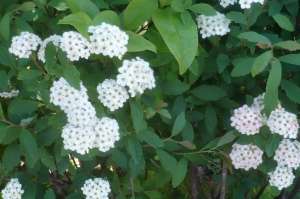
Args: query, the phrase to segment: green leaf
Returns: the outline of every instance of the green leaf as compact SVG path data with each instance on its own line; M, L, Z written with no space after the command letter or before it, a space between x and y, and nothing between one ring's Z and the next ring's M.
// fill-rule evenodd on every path
M171 6L175 11L179 12L183 12L184 10L184 6L181 1L177 0L173 0L171 4Z
M24 67L22 69L21 67L19 71L18 78L16 79L21 80L32 79L32 78L42 75L42 72L39 70L28 69Z
M176 166L176 167L173 173L172 174L172 184L173 188L174 188L180 185L180 184L184 179L186 175L187 171L188 162L186 158L184 156L178 163Z
M268 12L269 16L275 15L276 14L281 12L279 11L281 11L283 7L282 3L281 3L278 1L271 1Z
M226 18L231 20L232 21L237 22L235 23L246 24L247 22L247 20L244 14L240 12L234 11L232 11L226 15Z
M133 121L134 129L138 132L142 130L143 128L142 122L143 120L143 114L140 104L132 100L129 100L130 105L131 109L132 121Z
M2 143L5 144L10 144L18 138L19 138L20 133L20 129L19 127L11 126L7 126L6 128L2 127L1 129L0 127L0 130L3 130L2 135L3 136L2 139Z
M140 131L137 135L138 137L146 142L151 145L155 147L162 147L164 146L158 135L152 132L143 130L144 131Z
M4 117L3 116L3 110L1 102L0 103L0 118Z
M111 149L111 153L115 162L117 163L117 165L124 169L127 169L128 167L128 162L125 155L118 150L117 149L113 149L112 151Z
M61 131L57 129L52 126L49 127L37 133L37 142L39 146L44 146L42 145L49 146L53 143L60 134L61 136Z
M85 13L81 12L77 12L77 13L66 16L58 21L58 24L65 24L74 26L78 31L81 35L87 39L89 39L89 35L87 31L89 26L93 25L92 24L92 21L90 17Z
M29 113L33 112L39 107L39 103L36 101L29 100L25 99L18 98L11 101L8 107L8 111L13 114L20 115L28 114Z
M164 109L160 109L158 112L159 114L167 118L171 119L172 118L169 112L167 111L169 110Z
M198 44L198 40L197 27L194 21L192 19L188 25L184 25L181 20L180 13L175 12L170 8L162 10L156 10L153 14L152 18L154 23L164 40L171 52L173 54L179 65L179 73L181 74L185 73L190 66L193 61L196 54Z
M91 1L89 0L66 0L73 14L78 13L80 12L85 13L92 19L93 18L100 12L96 5Z
M21 154L20 148L18 144L11 144L13 145L9 145L5 150L2 158L2 162L5 172L9 173L11 171L17 166L20 164L20 160Z
M279 135L273 135L269 137L267 141L265 149L266 149L265 151L268 157L269 157L273 156L274 152L278 149L279 144L282 139Z
M281 79L281 65L278 59L277 60L275 57L274 62L272 65L271 71L267 82L265 95L264 100L264 109L268 117L272 110L273 110L277 107L278 103L278 87L280 83Z
M245 15L247 16L248 20L248 28L249 28L253 25L254 25L257 20L257 19L261 12L261 4L259 3L252 3L251 8L251 9L247 10L249 11L245 10Z
M72 180L71 190L75 191L76 190L80 190L83 186L86 180L93 178L93 176L87 172L83 172L79 173L76 173ZM81 198L83 197L79 197L77 198Z
M217 119L215 109L214 110L213 106L210 105L206 107L204 121L207 131L210 133L213 133L216 127L217 123Z
M156 152L159 158L160 163L161 161L162 166L167 172L172 173L175 171L175 166L176 168L177 163L176 159L170 155L166 152L160 149L156 149Z
M142 148L140 143L137 138L130 136L128 138L128 148L129 152L135 163L135 164L139 164L138 163L140 160L143 154L142 152Z
M18 10L25 12L25 11L29 11L33 10L36 6L33 2L26 2L24 3L18 7Z
M0 46L0 63L5 66L11 67L16 66L15 60L14 59L12 55L12 54L9 53L8 49L3 46Z
M158 1L156 0L148 1L150 0L132 0L128 5L125 10L124 13L124 24L125 28L130 29L138 28L141 25L146 21L150 19L153 13L158 7Z
M84 196L82 192L76 192L78 193L73 193L67 196L65 199L81 199L86 197L85 194Z
M78 90L80 90L80 73L75 66L71 65L72 66L65 67L64 71L63 73L64 77L69 84L74 88Z
M150 198L153 199L158 199L162 198L162 196L160 192L156 191L144 191L142 192Z
M262 35L255 32L249 31L250 32L245 32L238 35L238 38L242 38L246 39L251 42L263 42L269 44L271 44L270 40L266 37Z
M220 99L221 98L226 96L226 92L221 89L218 87L211 85L202 85L198 87L197 87L191 91L192 94L198 98L205 100L216 101Z
M172 0L159 0L161 7L168 5L172 3Z
M285 55L278 58L280 61L295 65L300 65L300 54L287 54L289 55Z
M294 41L285 41L277 43L273 46L276 47L277 47L289 50L289 51L293 51L300 50L300 44L298 42Z
M1 20L0 25L0 31L4 39L9 40L10 24L10 19L11 13L9 12L5 14Z
M268 51L258 56L254 61L253 66L251 70L251 73L253 77L255 76L264 70L267 65L268 65L270 61L273 56L273 53L271 49L270 51Z
M291 101L292 99L292 101L297 103L300 104L300 90L299 86L295 84L292 82L288 81L284 79L281 80L281 85L286 94Z
M22 131L20 134L20 146L21 150L25 157L27 163L30 168L33 168L39 158L39 151L38 151L36 142L34 138L31 133L27 130L26 129L22 129Z
M52 188L48 188L47 191L44 196L44 199L56 199L56 197Z
M291 32L294 31L294 27L290 21L289 18L281 14L278 13L272 16L273 18L277 23L280 27Z
M43 164L48 168L54 170L56 170L56 166L55 166L53 157L47 152L45 148L39 148L38 151L39 152L39 156Z
M191 15L190 14L187 10L183 10L185 11L181 12L181 19L184 24L184 25L188 25L192 19Z
M211 5L203 3L198 3L200 4L195 4L188 7L188 9L189 9L196 13L201 14L208 16L213 16L217 14L216 11Z
M129 37L129 40L127 46L128 52L137 52L147 50L149 50L155 53L157 52L156 46L149 41L147 40L141 35L136 34L130 31L126 31Z
M265 149L266 145L266 139L259 134L256 134L253 138L253 140L254 144L260 148L260 149L265 151L266 147Z
M173 80L163 83L160 85L162 93L166 94L167 95L180 95L184 92L188 90L189 86L189 85L182 82L178 80Z
M48 73L51 69L52 69L55 64L56 60L55 58L56 52L56 48L52 42L49 42L46 47L45 52L45 58L46 64L45 68Z
M172 129L172 136L175 136L176 135L182 131L185 125L186 121L185 117L185 113L183 111L181 114L176 117L173 128Z
M120 20L117 14L113 11L109 10L104 10L106 11L103 11L99 13L94 17L93 21L93 25L95 26L100 25L104 22L109 24L118 26L119 28L120 24Z
M228 132L223 136L221 138L218 142L217 146L215 147L219 147L229 143L233 141L237 136L235 135L234 134L235 131L230 131Z
M142 158L140 158L139 162L135 163L135 162L132 157L129 162L130 173L132 178L136 178L139 174L144 173L145 169L145 160L143 156ZM135 184L135 188L137 188L136 186Z
M66 2L61 0L51 0L48 4L48 6L50 6L60 11L64 11L68 9L69 9L69 8Z
M224 54L219 54L217 58L218 69L219 73L222 73L230 63L230 59L229 59L228 55Z
M22 195L22 199L31 199L36 198L37 188L37 187L36 183L35 183L31 181L27 181L26 184L24 184L22 188L24 191L24 193Z

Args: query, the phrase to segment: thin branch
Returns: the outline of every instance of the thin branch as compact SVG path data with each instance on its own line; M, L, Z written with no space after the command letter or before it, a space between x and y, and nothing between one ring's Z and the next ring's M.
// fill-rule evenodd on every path
M254 199L259 199L264 192L264 191L268 185L268 181L266 181L262 186L257 194Z
M70 156L73 162L76 169L78 168L77 164L73 156L71 154Z
M161 167L157 164L156 163L153 159L150 159L151 163L157 167L158 168L159 168Z
M288 199L294 199L297 194L299 193L300 189L300 181L298 177L298 180L291 192L289 194L287 198Z
M47 74L42 68L43 67L40 67L36 60L34 58L32 54L31 55L32 59L37 67L38 67L45 77Z
M190 179L190 191L191 199L197 199L197 174L196 176L197 171L197 167L194 163L190 162L189 161L189 165Z
M225 162L226 161L223 161L222 170L222 183L221 188L220 199L225 199L226 191L226 182L227 170L227 166Z
M135 198L135 194L134 187L133 179L131 176L130 181L131 188L132 198L134 199Z

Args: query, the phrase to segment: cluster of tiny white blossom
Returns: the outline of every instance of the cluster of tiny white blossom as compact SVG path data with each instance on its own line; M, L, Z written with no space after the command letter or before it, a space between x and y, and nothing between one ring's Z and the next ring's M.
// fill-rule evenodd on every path
M299 147L298 149L300 143L297 141L296 140L292 142L291 140L287 139L283 139L280 143L278 148L275 153L274 160L278 161L278 165L284 165L288 167L289 168L296 169L299 167L300 161L300 152Z
M62 37L58 35L53 35L45 39L42 43L38 52L38 59L42 61L44 63L46 62L45 57L45 50L48 43L51 42L53 43L55 47L58 47L60 42L60 40Z
M100 120L101 119L98 119L96 124L93 127L93 128L95 132L95 139L93 140L92 147L94 148L98 148L100 151L105 152L109 150L110 148L114 148L114 143L120 139L118 129L119 131L119 127L117 122L115 119L107 118L109 117L104 117Z
M286 188L291 185L292 185L293 181L295 177L291 168L289 168L283 165L278 165L275 170L276 171L270 172L268 174L270 178L269 181L271 186L275 186L280 190L284 189L282 188Z
M244 134L249 135L253 135L259 133L259 130L262 125L262 116L259 111L258 109L253 108L249 107L246 105L234 110L234 115L229 119L232 121L231 126L233 127L241 133Z
M90 179L85 181L85 182L82 188L81 189L86 197L88 199L109 199L108 196L109 192L111 191L110 186L108 181L104 180L101 178L95 178L94 180Z
M97 88L98 93L99 93L98 99L102 102L104 106L108 107L111 111L113 111L119 108L123 107L123 105L129 97L128 93L125 87L121 86L122 85L117 84L116 80L110 79L106 79L103 83L98 85Z
M78 58L83 58L88 59L88 58L90 55L90 44L87 39L85 39L82 35L77 32L71 31L67 31L69 32L64 32L60 40L60 47L63 51L67 53L67 57L72 61L76 61L80 59Z
M262 163L262 159L263 151L260 149L255 145L254 144L242 145L236 143L234 144L233 144L231 153L229 155L235 168L237 169L241 168L242 169L248 170L251 168L252 168L256 169L258 165Z
M15 55L20 58L29 58L32 52L33 51L37 50L38 45L42 42L40 38L36 35L28 32L21 32L20 36L14 36L12 39L12 43L9 49L8 49L10 53Z
M1 191L3 199L21 199L21 196L24 192L24 190L22 190L22 186L16 178L12 178L7 184L5 188Z
M154 76L153 71L149 66L149 63L138 57L136 57L136 59L129 60L125 60L123 61L123 65L118 70L120 74L117 75L117 83L122 86L128 86L129 88L129 92L131 95L131 97L133 97L138 93L142 94L146 88L151 89L155 87L155 80Z
M217 11L217 15L213 16L211 16L199 15L197 19L196 18L199 30L200 28L200 34L201 34L203 39L214 35L220 35L222 36L229 32L230 30L229 28L230 20L225 18L225 15L218 12Z
M221 0L220 3L221 6L225 8L230 5L232 5L238 1L236 0Z
M0 97L6 98L10 98L18 96L19 92L19 90L15 90L11 84L10 80L7 81L8 87L8 89L11 91L7 92L4 92L0 93Z
M253 3L257 3L264 4L264 0L239 0L239 3L242 9L246 9L244 8L248 9L251 8L251 4Z
M94 54L103 54L104 56L108 56L111 58L115 56L119 58L120 59L122 59L123 55L127 52L127 48L126 45L128 44L129 36L124 32L120 30L120 28L114 25L107 24L103 22L101 25L97 26L91 26L88 28L88 32L93 34L90 37L91 44L90 48L90 52Z

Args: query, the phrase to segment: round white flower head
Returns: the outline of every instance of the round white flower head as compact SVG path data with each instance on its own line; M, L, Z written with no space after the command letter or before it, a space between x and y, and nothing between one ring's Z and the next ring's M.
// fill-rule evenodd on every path
M123 61L123 65L118 70L120 74L117 75L117 83L121 85L122 86L128 86L129 88L129 92L131 95L131 97L133 97L138 93L142 94L146 88L151 89L155 87L155 80L153 70L149 67L149 63L138 57L136 57L136 59L129 60L125 60Z
M127 47L125 46L128 44L129 36L124 32L120 30L118 26L107 24L103 22L101 25L97 26L91 26L88 28L88 32L93 34L89 37L91 42L90 52L94 54L102 54L105 56L109 56L110 58L114 57L114 56L119 58L121 60L123 56L127 51Z
M81 189L86 197L88 199L109 199L108 196L109 192L111 191L110 186L108 181L104 180L101 178L95 178L94 180L90 179L85 181L85 182L82 188Z
M239 0L239 3L242 9L247 9L251 8L251 4L253 3L257 3L264 4L264 0Z
M259 130L262 125L262 116L259 111L258 109L251 108L246 105L234 110L234 115L229 119L232 121L231 126L233 127L241 133L244 134L249 135L253 135L259 133Z
M220 35L222 36L228 33L230 30L229 28L230 20L225 18L225 15L218 12L217 11L217 15L213 16L211 16L199 15L197 19L196 18L199 30L200 28L200 34L201 34L203 39L214 35Z
M7 81L9 92L4 92L0 93L0 97L7 98L12 98L18 96L19 92L19 90L15 90L13 86L11 84L10 80Z
M1 191L3 199L21 199L21 195L24 193L24 190L22 190L22 186L19 182L17 178L12 178L7 184L5 188Z
M271 186L275 186L276 187L280 190L284 189L282 188L286 188L291 185L292 185L293 181L295 177L292 171L292 169L282 165L278 165L275 170L276 171L270 172L268 174L270 178L269 181Z
M68 149L74 151L75 151L80 154L85 154L87 150L91 148L93 140L95 139L95 133L92 127L88 126L81 127L73 125L69 123L68 124L64 126L62 132L61 136L63 139L64 148L68 150Z
M282 108L281 110L276 110L272 111L267 122L268 127L269 125L270 130L273 134L276 133L281 135L285 138L289 138L294 139L297 137L298 129L299 129L299 125L297 120L297 116L294 114L286 111Z
M8 48L9 52L15 55L20 58L29 58L29 57L33 51L37 50L38 45L42 42L40 38L36 35L32 33L26 32L21 32L20 36L14 36L12 39L12 43L9 49Z
M110 148L114 148L114 144L116 140L117 142L120 138L118 130L119 130L119 126L116 120L115 119L111 119L107 117L105 117L100 120L99 118L97 122L93 127L96 134L96 136L92 145L94 149L95 148L98 148L100 151L105 152L109 150Z
M117 83L115 80L111 79L106 79L103 83L98 85L97 88L97 90L99 94L98 99L102 102L104 106L108 107L111 111L113 111L119 108L123 107L123 105L129 97L127 90L122 86L118 84Z
M284 165L288 167L289 168L297 169L299 167L300 161L300 150L296 147L300 145L299 144L297 141L293 142L291 140L287 139L283 139L280 143L278 148L275 153L274 160L278 161L278 165ZM296 142L298 143L295 143Z
M258 165L262 163L262 159L263 151L259 149L256 145L252 144L246 145L241 145L236 143L234 144L233 144L231 153L229 155L235 168L237 169L241 168L242 169L248 170L251 168L252 168L256 169Z
M60 40L60 47L63 51L67 53L67 57L72 61L77 61L80 59L78 58L83 58L88 59L89 55L90 57L90 52L89 47L90 49L90 44L82 35L77 32L71 31L67 32L64 32L61 39Z
M221 0L220 5L225 8L231 4L232 5L236 2L238 1L236 0Z
M59 45L60 41L60 40L62 37L58 35L53 35L45 39L42 43L40 48L38 52L38 59L42 61L44 63L46 62L45 57L45 51L46 47L49 42L52 42L56 48L57 49Z

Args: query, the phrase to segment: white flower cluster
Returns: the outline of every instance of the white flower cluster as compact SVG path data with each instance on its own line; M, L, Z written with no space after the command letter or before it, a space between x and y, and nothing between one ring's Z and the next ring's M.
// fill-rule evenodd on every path
M40 38L36 35L28 32L21 32L20 36L14 36L12 39L12 43L9 49L8 48L9 52L15 55L20 58L29 58L32 52L33 51L37 50L38 45L42 42Z
M91 26L88 28L88 32L93 34L90 37L91 44L90 48L90 52L94 54L103 54L104 56L108 56L111 58L115 56L119 58L120 59L122 59L123 55L127 52L127 48L126 45L128 44L129 36L124 32L120 30L120 28L114 25L107 24L103 22L101 25L97 26Z
M123 65L118 70L120 74L117 75L117 83L122 86L128 86L129 88L129 92L131 95L131 97L133 97L138 93L143 94L144 90L148 88L151 89L155 87L155 80L154 76L153 71L149 66L149 63L138 57L136 57L136 59L129 60L125 60L123 61Z
M199 15L197 19L196 18L199 30L200 28L200 34L201 34L203 39L214 35L220 35L222 36L229 32L230 30L229 28L230 20L225 18L225 15L218 12L217 11L217 15L213 16L211 16Z
M67 57L72 61L76 61L80 59L78 58L83 58L88 59L89 55L90 57L90 52L89 47L90 49L90 44L87 39L85 39L82 35L77 32L71 31L67 32L64 32L60 40L60 47L63 51L67 53Z
M123 105L129 97L127 90L122 86L118 84L117 84L116 80L110 79L106 79L103 83L98 85L97 88L97 90L99 94L98 98L104 106L108 107L111 111L113 111L119 108L123 107Z
M81 189L86 197L86 198L91 199L109 199L108 196L109 192L111 191L110 187L109 182L100 178L95 178L94 180L90 179L85 181L85 182L82 188Z
M69 149L78 153L83 154L88 150L92 148L99 148L100 151L104 152L114 147L114 142L120 139L118 131L120 129L116 120L104 117L101 120L96 117L96 112L93 106L88 100L87 90L82 84L80 85L81 89L79 91L70 86L64 78L60 78L59 80L54 82L52 87L50 89L51 92L50 97L50 102L60 107L67 115L69 123L64 126L62 132L62 136L65 149Z
M38 59L42 61L44 63L46 62L45 57L45 51L46 47L49 42L52 42L56 48L59 46L60 40L62 37L58 35L53 35L49 37L43 41L38 52Z
M252 144L246 145L241 145L236 143L234 144L233 144L231 153L229 155L232 161L232 163L236 169L242 168L243 169L248 170L251 168L252 168L256 169L258 165L262 163L262 159L263 151L259 149L256 145Z
M300 148L298 148L300 143L297 141L296 140L292 142L291 140L287 139L283 139L280 143L278 148L275 153L274 160L278 161L278 165L284 165L288 167L289 168L296 169L299 167L300 163Z
M232 121L231 126L233 127L241 133L244 134L249 135L253 135L259 133L259 130L262 125L262 116L259 111L258 109L253 108L249 107L246 105L234 110L234 115L229 119Z
M238 1L236 0L221 0L220 3L221 6L225 8L230 5L232 5Z
M10 98L18 96L19 92L19 90L15 90L11 84L11 83L9 79L7 82L8 86L8 90L9 88L10 92L4 92L0 93L0 97L6 98Z
M242 9L248 8L246 9L249 9L250 8L252 3L258 3L263 4L264 2L264 0L239 0L239 3ZM238 1L236 0L221 0L220 5L225 8L226 7L230 5L232 5Z
M3 199L21 199L21 195L24 193L24 190L22 190L22 186L19 182L17 178L12 178L7 184L5 188L1 191Z
M280 190L284 189L282 188L286 188L291 185L292 185L293 181L295 177L291 168L289 168L283 165L278 165L275 170L276 171L270 172L268 174L270 178L269 181L271 186L275 186Z

